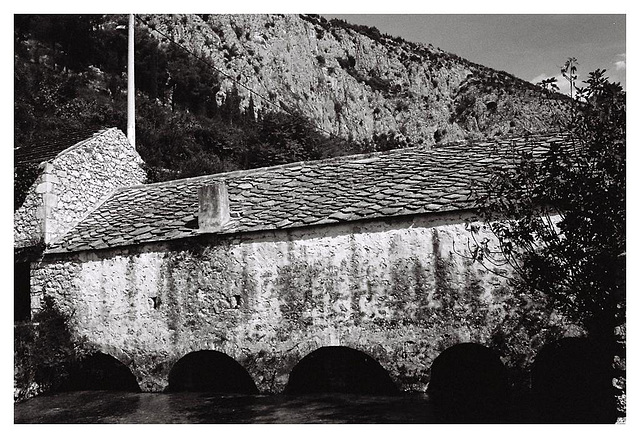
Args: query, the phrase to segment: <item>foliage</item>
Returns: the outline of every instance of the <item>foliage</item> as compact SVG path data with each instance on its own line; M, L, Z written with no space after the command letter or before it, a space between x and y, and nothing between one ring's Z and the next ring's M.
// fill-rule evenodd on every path
M179 47L158 41L143 27L137 27L135 35L136 58L136 146L146 165L150 182L291 162L300 159L314 159L359 152L359 146L351 142L324 136L303 116L297 113L258 113L252 98L244 107L238 89L221 89L221 79L214 70ZM126 15L81 16L15 15L15 24L15 145L19 147L58 138L65 132L94 130L113 126L126 130ZM22 199L22 186L29 187L32 182L31 174L20 170L16 175L16 204Z
M399 91L400 86L393 86L389 79L378 77L380 76L375 75L370 72L370 77L364 80L364 83L368 85L375 91L379 91L387 95Z
M251 146L248 158L248 167L261 167L274 164L282 164L290 162L314 160L358 152L358 146L345 140L337 138L327 138L313 130L309 123L304 117L282 113L266 113L257 134L257 139Z
M532 153L525 153L515 159L511 166L497 170L488 184L480 190L485 192L479 203L480 211L499 241L499 250L493 252L486 241L480 242L474 258L482 262L510 264L516 273L513 283L518 294L543 294L550 298L553 308L581 323L600 350L611 358L611 376L618 401L618 415L625 416L625 363L626 285L625 281L626 243L625 175L626 165L626 95L618 83L609 83L602 69L592 72L582 88L575 86L577 61L571 57L562 69L563 76L571 82L571 89L576 92L563 123L567 134L564 141L551 145L542 157L534 157ZM549 80L541 84L550 90L557 89L555 81Z
M570 97L572 98L574 97L573 92L574 87L578 77L577 74L577 58L571 57L567 59L564 65L561 69L561 73L564 78L569 82L570 86Z
M14 376L18 388L26 390L30 387L36 387L40 390L55 390L69 375L69 371L74 364L93 351L88 347L85 340L73 335L69 328L69 316L63 313L57 306L52 298L45 295L42 307L35 318L34 323L18 324L15 329L15 344L14 353L16 360L15 372Z
M386 151L408 147L409 144L406 138L403 134L390 131L386 133L374 134L371 140L364 142L362 148L363 152L375 152Z
M591 336L611 341L616 327L625 321L625 196L626 96L620 85L610 83L601 69L590 74L584 88L577 88L577 97L567 124L569 136L566 141L552 144L542 158L535 158L530 152L519 156L510 167L497 170L487 186L479 207L500 242L500 256L513 266L518 275L517 284L522 290L539 291L551 297L558 308L584 324ZM575 75L575 60L567 68L567 75Z
M447 133L447 130L443 128L437 128L433 135L435 143L437 144L441 142L444 137Z
M348 54L346 58L337 58L337 61L342 68L346 70L354 68L356 64L356 60L355 59L352 55Z

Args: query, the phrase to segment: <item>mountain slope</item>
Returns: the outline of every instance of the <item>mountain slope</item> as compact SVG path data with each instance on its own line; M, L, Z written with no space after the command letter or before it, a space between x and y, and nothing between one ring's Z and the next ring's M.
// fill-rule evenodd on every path
M150 182L402 147L500 135L556 130L569 102L567 96L554 95L503 72L497 72L438 49L382 34L376 29L308 15L138 15L136 26L136 147L146 163ZM127 38L126 15L14 15L14 137L17 150L56 144L71 134L115 126L126 131ZM16 207L37 171L32 166L16 169Z
M410 144L443 142L470 137L474 138L553 129L565 99L556 95L552 106L543 90L511 75L478 65L438 49L381 34L377 29L352 25L340 20L328 21L318 16L302 15L156 15L141 17L142 21L207 60L214 66L254 91L285 108L298 110L321 128L340 137L363 141L378 135L401 133ZM232 80L222 77L217 99L222 102L235 85ZM249 92L239 86L240 107L245 111L250 105ZM254 95L253 104L258 112L271 105ZM160 36L152 30L151 35Z

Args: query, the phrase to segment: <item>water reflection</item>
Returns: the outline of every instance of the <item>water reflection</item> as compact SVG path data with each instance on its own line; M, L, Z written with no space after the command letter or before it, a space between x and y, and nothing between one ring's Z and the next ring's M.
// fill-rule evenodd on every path
M15 405L14 417L15 423L296 423L430 423L435 422L425 394L405 394L398 396L379 396L344 394L319 394L299 396L277 395L226 395L188 392L178 393L136 393L112 391L78 391L42 396Z

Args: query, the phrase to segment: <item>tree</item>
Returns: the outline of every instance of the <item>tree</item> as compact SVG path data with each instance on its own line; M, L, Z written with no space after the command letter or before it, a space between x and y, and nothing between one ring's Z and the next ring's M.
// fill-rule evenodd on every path
M479 210L499 241L499 256L513 267L515 273L514 286L522 290L543 292L550 297L556 308L583 325L590 337L599 343L612 358L624 358L624 343L619 342L619 329L625 325L625 282L626 210L625 206L626 130L626 95L619 84L609 82L603 69L592 72L582 88L576 86L576 98L567 118L566 140L552 145L542 158L535 158L531 153L519 155L512 166L495 171L479 202ZM574 59L569 59L562 72L573 85L576 76Z
M576 57L571 57L567 59L564 65L561 69L561 73L564 78L569 82L570 88L570 96L573 100L574 94L574 89L578 78L577 71L577 67L578 63Z

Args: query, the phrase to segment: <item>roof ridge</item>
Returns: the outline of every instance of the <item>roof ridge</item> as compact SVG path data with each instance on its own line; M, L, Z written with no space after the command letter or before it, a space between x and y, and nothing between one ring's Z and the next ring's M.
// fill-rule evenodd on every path
M100 137L111 131L116 130L120 130L116 127L112 127L110 128L104 128L94 132L94 134L88 137L83 140L79 141L65 149L59 152L53 159L56 159L82 146L88 142L92 140Z
M347 161L353 159L363 159L392 154L402 151L423 149L428 151L432 147L422 146L414 146L406 148L401 148L389 150L347 155L316 160L305 160L271 166L264 166L256 168L246 169L240 169L227 172L217 173L177 179L124 187L118 188L124 190L145 187L168 185L175 183L182 183L201 180L216 177L216 178L235 177L243 175L249 175L266 171L286 169L287 168L308 165L330 164L333 162Z
M112 130L117 128L94 127L85 129L74 129L67 132L42 139L37 139L17 147L13 147L14 167L25 164L38 164L51 161L83 144Z
M115 189L109 197L55 244L54 252L72 252L172 240L201 235L194 226L198 208L198 196L191 188L198 185L191 182L229 180L230 209L233 215L233 226L227 230L229 234L258 231L277 230L399 216L432 214L473 208L476 194L473 185L485 181L491 167L511 161L510 144L543 147L567 137L551 133L537 135L503 137L485 141L471 140L450 144L450 148L428 148L423 145L388 151L350 155L328 159L292 163ZM500 160L485 160L494 156ZM238 184L245 181L251 184Z
M378 151L347 155L316 160L307 160L299 161L272 166L265 166L249 169L240 169L231 171L163 181L116 188L116 192L145 187L168 186L204 180L212 178L222 179L241 176L247 176L271 170L275 171L297 166L329 164L339 162L346 162L352 160L365 159L384 156L402 152L423 150L421 151L436 151L441 148L445 148L451 146L469 145L480 146L484 144L493 144L497 141L507 142L516 139L526 139L532 137L553 136L559 134L554 132L544 132L526 135L518 135L498 137L492 139L474 140L466 139L430 146L422 145L393 149L385 151Z

